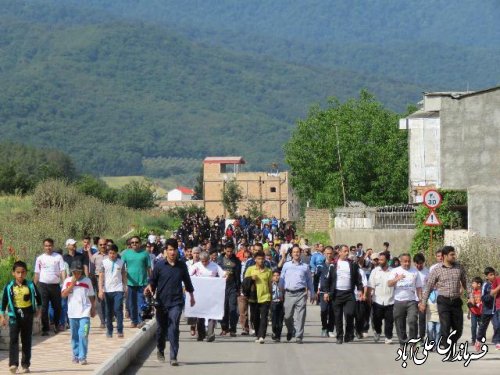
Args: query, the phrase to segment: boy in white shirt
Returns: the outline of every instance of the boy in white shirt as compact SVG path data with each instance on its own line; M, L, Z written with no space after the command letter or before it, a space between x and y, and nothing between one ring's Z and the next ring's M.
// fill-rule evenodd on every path
M113 332L113 316L116 316L117 328L117 336L123 339L123 303L124 295L127 290L127 275L123 260L118 259L118 247L114 244L108 248L108 258L103 260L101 269L99 271L99 298L105 302L106 306L106 323L107 331L106 336L111 339Z
M400 345L404 345L409 339L414 339L418 337L418 302L422 296L422 281L416 268L410 268L411 264L411 258L409 254L405 253L399 256L401 266L393 269L390 275L390 279L388 282L388 287L394 287L394 319ZM407 322L409 329L409 333L407 336Z
M73 276L65 279L61 293L62 297L68 298L68 316L70 323L72 351L73 351L73 363L79 363L83 365L87 365L88 338L90 327L90 317L95 317L95 295L91 280L83 274L83 264L76 261L72 263L71 271Z

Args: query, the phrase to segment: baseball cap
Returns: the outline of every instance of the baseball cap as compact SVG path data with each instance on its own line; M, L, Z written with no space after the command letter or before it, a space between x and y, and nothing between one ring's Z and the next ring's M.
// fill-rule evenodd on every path
M66 246L70 245L74 245L78 242L74 239L70 238L71 239L67 239L65 243Z

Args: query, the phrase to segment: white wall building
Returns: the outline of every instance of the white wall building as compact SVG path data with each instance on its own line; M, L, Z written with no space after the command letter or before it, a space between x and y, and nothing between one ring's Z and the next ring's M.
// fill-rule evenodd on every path
M180 186L176 188L169 191L168 190L167 196L167 200L170 201L187 201L192 200L192 196L194 195L194 191L193 190L186 187Z

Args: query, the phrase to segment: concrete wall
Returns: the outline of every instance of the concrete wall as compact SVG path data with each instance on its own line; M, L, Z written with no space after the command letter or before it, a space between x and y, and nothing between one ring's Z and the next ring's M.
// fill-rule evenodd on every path
M500 238L500 187L496 186L489 187L479 186L473 186L468 189L468 221L469 231L474 234L478 234L485 237Z
M457 99L448 97L442 99L440 116L441 120L441 187L445 189L466 189L470 186L476 185L493 186L500 185L500 89L474 95L470 95Z
M186 201L162 201L159 203L159 207L164 210L167 210L178 207L189 207L191 206L204 207L204 201L202 200L190 200Z
M363 249L372 248L376 251L381 251L383 248L383 243L387 241L390 245L391 255L397 255L410 250L413 237L415 233L415 229L341 229L335 228L331 230L330 235L334 244L340 244L355 245L360 242L363 243Z
M307 208L305 212L305 232L328 232L330 228L331 219L331 215L330 210L326 209Z

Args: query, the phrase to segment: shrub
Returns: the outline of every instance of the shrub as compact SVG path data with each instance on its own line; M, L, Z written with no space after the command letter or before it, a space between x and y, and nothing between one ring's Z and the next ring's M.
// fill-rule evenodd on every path
M52 208L61 209L65 208L72 209L81 196L76 187L63 180L49 179L38 184L33 194L32 201L36 209L48 209Z
M138 209L142 209L151 208L155 206L155 196L152 187L152 183L148 181L144 181L140 182L134 180L124 186L119 190L118 201L123 205L127 207Z
M495 239L488 239L475 236L471 236L466 243L464 243L459 252L458 258L459 260L466 270L469 281L474 277L479 276L484 280L485 278L484 271L485 267L490 266L494 268L497 272L500 272L500 242Z

